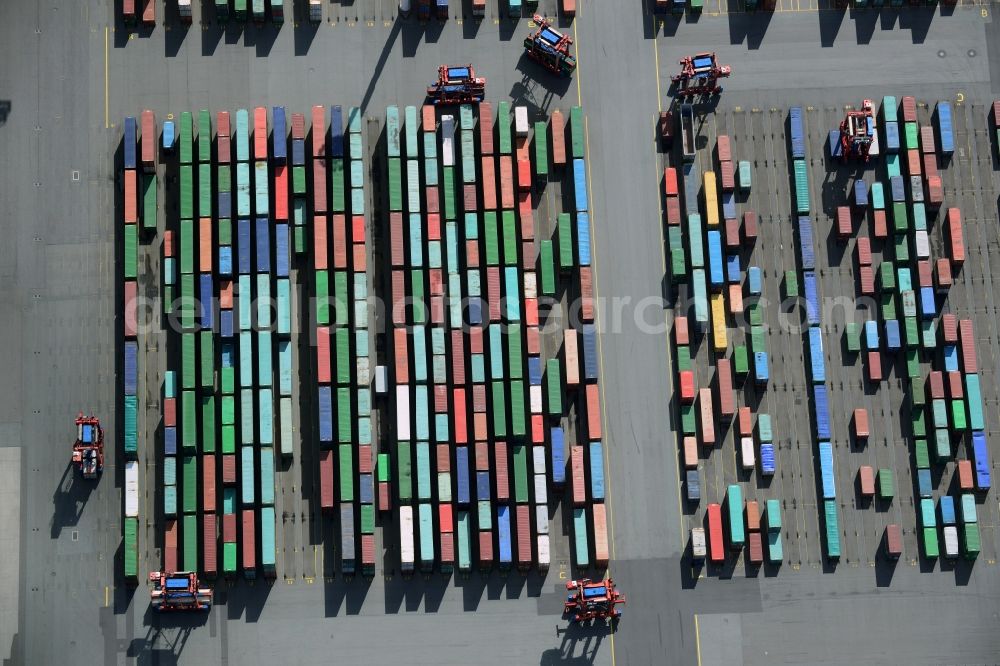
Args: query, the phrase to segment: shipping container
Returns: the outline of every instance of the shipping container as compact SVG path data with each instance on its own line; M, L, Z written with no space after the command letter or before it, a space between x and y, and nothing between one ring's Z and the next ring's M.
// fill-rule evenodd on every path
M721 563L725 561L725 551L723 537L722 514L720 505L716 503L710 503L707 509L707 518L709 537L709 554L710 560L714 563Z
M727 488L726 498L729 533L729 545L731 549L738 550L742 548L745 542L745 535L743 511L744 507L742 491L739 485L735 484L731 484Z

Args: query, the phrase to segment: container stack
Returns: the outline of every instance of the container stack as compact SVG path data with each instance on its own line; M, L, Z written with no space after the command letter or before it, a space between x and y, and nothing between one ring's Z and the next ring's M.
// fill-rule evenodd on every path
M137 282L139 231L138 189L140 176L137 167L137 125L135 117L126 117L123 142L124 184L124 272L124 325L123 394L125 474L123 542L124 578L131 583L137 582L138 560L139 477L138 449L138 405L139 359L137 308ZM156 142L155 129L142 136L145 157L146 143ZM144 175L143 182L152 177L152 186L155 192L155 162L151 174ZM153 223L155 227L155 209Z
M837 508L827 386L825 382L825 359L821 329L821 315L815 259L809 190L803 110L799 107L793 107L790 111L791 150L795 192L795 209L798 215L799 255L805 299L807 321L810 328L809 335L812 403L820 467L823 523L825 532L824 553L828 560L838 560L840 556L840 534Z
M305 116L300 113L292 113L291 118L291 153L290 157L292 197L291 207L292 223L292 244L296 255L303 255L307 251L308 245L306 193L307 194L305 138ZM314 233L318 233L314 227Z
M293 456L294 451L292 387L293 383L293 355L291 313L292 291L290 268L294 233L289 223L289 185L287 113L284 107L272 107L272 135L274 226L275 267L275 332L277 336L276 346L278 365L278 450L273 457Z
M677 169L673 167L666 167L664 172L665 208L669 254L670 275L672 283L681 283L687 281L688 269L687 262L684 250L683 235L681 224L682 215L679 194L679 187Z

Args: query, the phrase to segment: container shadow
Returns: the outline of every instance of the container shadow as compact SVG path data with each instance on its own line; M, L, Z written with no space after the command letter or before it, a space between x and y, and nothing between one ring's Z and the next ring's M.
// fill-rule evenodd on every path
M854 22L856 41L858 45L869 45L879 21L879 11L875 10L852 8L848 10L848 17Z
M296 2L293 11L293 18L294 56L306 56L318 32L321 22L314 22L310 20L308 3L304 2Z
M62 476L53 493L53 513L50 526L50 538L57 539L61 536L62 529L77 525L92 492L100 479L88 480L77 474L72 462L67 462Z
M228 619L236 619L243 618L245 622L254 623L258 621L266 601L276 583L275 579L258 578L252 581L237 581L231 587L223 588L223 596Z
M584 624L571 622L563 628L556 626L556 636L562 638L559 647L546 650L540 655L539 666L589 666L595 663L599 653L601 644L610 633L608 624L601 622L592 622Z
M260 58L267 57L270 53L277 38L281 30L282 24L267 23L252 23L247 26L244 32L244 45L247 47L254 47L256 57Z
M821 46L825 48L833 47L845 17L847 14L846 9L842 7L830 7L827 11L816 11L819 22Z
M748 50L757 50L761 46L773 16L773 11L760 11L753 13L746 12L741 10L739 0L726 0L728 15L730 45L736 45L746 43Z
M911 34L911 39L914 44L922 44L925 42L929 28L936 14L936 7L909 7L908 10L899 14L899 28L902 30L909 30Z
M227 23L218 19L214 6L206 0L201 3L201 10L200 23L202 27L201 50L202 56L210 56L214 54L218 45L227 31Z

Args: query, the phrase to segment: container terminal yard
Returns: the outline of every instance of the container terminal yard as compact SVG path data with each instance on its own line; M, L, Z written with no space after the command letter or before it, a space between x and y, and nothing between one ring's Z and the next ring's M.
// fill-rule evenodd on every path
M999 38L990 2L917 5L710 2L426 2L389 0L248 2L122 0L70 3L9 1L1 10L0 141L6 243L0 245L0 295L14 315L0 322L6 388L0 414L2 570L0 653L11 664L328 662L496 664L987 664L996 663L1000 504L996 503L997 317L991 266L1000 235L1000 157L994 100L1000 97Z

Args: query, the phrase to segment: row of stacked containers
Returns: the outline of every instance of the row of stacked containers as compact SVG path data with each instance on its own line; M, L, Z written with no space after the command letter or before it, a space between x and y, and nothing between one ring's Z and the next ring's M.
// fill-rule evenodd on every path
M430 107L387 108L385 125L388 184L394 426L392 439L402 572L430 571L437 560L444 571L511 567L547 569L549 562L548 488L562 489L568 460L573 473L574 563L606 565L608 556L596 359L582 117L579 108L571 112L575 214L560 214L558 223L559 269L569 273L575 268L572 229L575 216L581 285L585 376L594 379L581 386L577 330L562 332L563 360L556 355L543 362L538 299L557 295L556 249L552 239L536 238L531 189L544 187L550 164L548 122L528 123L527 108L514 109L514 128L508 102L480 105L477 119L472 106L460 106L457 117ZM586 446L566 445L564 385L577 390L585 404ZM553 166L567 168L563 115L557 111L551 120Z

